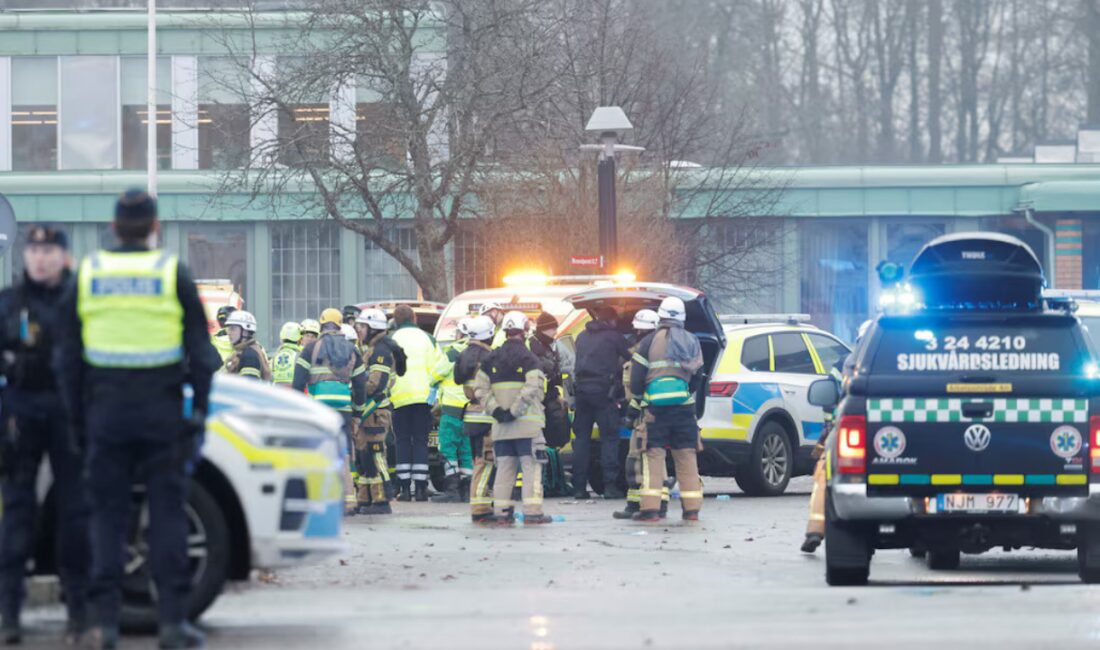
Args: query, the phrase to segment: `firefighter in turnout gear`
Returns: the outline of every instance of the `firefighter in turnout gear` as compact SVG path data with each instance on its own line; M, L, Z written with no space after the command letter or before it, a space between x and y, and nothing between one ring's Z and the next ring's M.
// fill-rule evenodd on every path
M353 440L356 413L361 413L365 402L366 371L356 346L346 339L341 329L342 321L341 311L328 307L320 317L321 337L304 347L297 360L292 388L297 391L306 391L318 401L339 411L344 416L347 453L350 459L345 476L345 512L350 515L356 512L358 505L350 470L355 463Z
M518 472L522 467L524 478L522 488L522 503L525 525L550 523L552 519L543 513L542 466L547 457L542 432L545 423L543 403L547 378L540 368L539 359L527 348L525 341L528 319L523 313L512 311L503 318L502 327L507 337L505 343L484 359L475 382L475 396L496 422L492 426L493 453L496 472L493 495L497 515L492 522L507 526L515 521L512 495Z
M660 319L657 329L642 340L632 358L630 390L634 395L642 395L646 405L644 420L647 431L646 452L642 459L643 471L640 510L635 516L636 520L651 522L660 520L660 504L665 477L666 446L671 449L677 480L680 486L684 521L698 520L703 497L702 485L698 470L697 455L700 442L694 397L703 364L701 347L697 339L684 329L686 307L680 298L670 297L663 300L658 311Z
M468 326L472 320L467 318L460 321L458 329L460 337L441 354L433 372L433 381L441 400L441 416L439 426L439 451L444 460L445 482L444 494L434 496L431 501L447 503L463 502L469 499L469 488L473 469L470 442L463 432L463 412L468 402L463 387L456 383L454 376L455 365L460 355L468 347Z
M494 322L488 316L478 316L470 320L467 326L469 342L456 361L453 375L455 383L461 386L468 401L463 413L463 433L470 441L473 466L469 496L472 522L477 523L490 523L493 519L493 501L490 489L490 480L494 463L492 449L491 427L496 422L491 415L485 412L483 403L476 397L475 382L484 360L491 352L491 345L495 330Z
M365 388L366 400L359 412L360 422L354 438L356 462L357 506L360 515L391 514L392 486L388 479L388 467L385 441L392 425L393 407L388 397L403 362L403 352L387 334L387 316L379 309L362 310L356 320L355 328L358 335L362 357L367 365L367 376Z
M272 373L265 352L255 339L257 328L256 320L251 313L243 310L235 310L226 321L226 327L233 350L233 354L225 360L224 369L227 373L264 381L272 381Z
M623 425L632 431L627 454L625 471L628 488L626 506L624 510L613 512L614 519L632 519L634 514L640 510L643 470L643 461L646 451L646 424L642 415L645 405L641 395L634 395L630 389L630 374L633 361L628 361L624 366L624 385L628 402L623 419ZM655 310L643 309L635 314L632 325L635 331L635 342L631 349L631 354L637 351L638 345L648 334L656 330L660 319ZM663 484L660 509L662 518L667 512L669 497L669 488Z
M280 330L280 346L276 351L271 363L272 379L275 384L290 387L293 383L294 373L298 356L302 349L301 341L303 332L300 324L291 321L284 324Z

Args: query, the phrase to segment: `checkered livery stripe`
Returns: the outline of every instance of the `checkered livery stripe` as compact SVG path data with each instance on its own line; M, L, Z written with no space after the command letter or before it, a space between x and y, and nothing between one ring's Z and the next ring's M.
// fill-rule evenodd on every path
M869 423L927 422L942 423L977 421L1009 423L1086 423L1088 419L1088 401L1084 399L1022 398L997 398L992 400L977 398L879 398L868 400L867 414ZM961 408L968 403L989 403L993 402L993 415L988 418L965 418Z

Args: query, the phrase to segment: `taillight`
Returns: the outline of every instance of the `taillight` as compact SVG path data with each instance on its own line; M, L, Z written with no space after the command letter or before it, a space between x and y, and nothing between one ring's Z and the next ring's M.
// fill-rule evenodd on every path
M838 434L838 467L841 474L861 474L865 472L866 452L866 417L861 415L846 415L841 417L837 428Z
M732 397L738 388L738 382L724 382L716 381L709 384L708 395L711 397Z
M1092 472L1100 472L1100 416L1090 416L1089 441L1091 465Z

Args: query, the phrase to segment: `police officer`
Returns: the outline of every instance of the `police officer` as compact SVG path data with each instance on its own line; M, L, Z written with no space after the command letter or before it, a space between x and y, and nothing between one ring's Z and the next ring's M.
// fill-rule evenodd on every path
M629 389L635 395L643 395L647 404L645 418L647 440L643 468L640 511L633 517L637 520L651 522L660 520L660 504L665 476L666 447L671 449L677 481L680 485L684 521L698 520L703 497L697 462L699 431L696 419L694 395L703 365L701 347L697 339L683 328L687 312L683 301L673 296L663 300L658 310L659 322L657 330L644 338L633 355Z
M291 321L283 324L280 330L280 345L272 359L271 366L273 384L291 387L297 359L302 348L301 341L303 337L302 328L299 323Z
M624 366L624 384L628 404L622 424L631 430L631 434L626 461L625 473L628 487L626 508L612 513L615 519L630 519L640 510L641 488L641 481L643 474L643 459L646 449L646 428L644 418L639 417L644 409L644 400L642 395L634 395L630 390L630 373L633 364L630 360ZM659 317L655 311L648 309L642 309L635 313L632 324L634 331L634 344L631 348L631 355L635 352L643 339L657 328ZM669 498L667 486L662 488L661 512L666 512Z
M251 313L243 310L235 310L226 321L226 329L233 347L233 353L225 362L224 368L227 373L265 381L271 381L272 373L263 349L255 339L255 334L257 330L257 321Z
M478 400L495 421L492 427L493 453L496 471L493 493L494 503L497 513L493 523L507 525L515 522L512 495L519 469L523 470L522 502L525 525L550 523L553 519L543 513L542 464L546 459L545 444L541 437L544 424L543 405L546 378L541 369L539 360L527 349L525 342L528 319L522 312L514 311L505 315L501 327L506 333L506 342L483 360L475 382L475 393Z
M59 349L54 363L76 440L86 440L88 488L92 506L91 531L93 565L90 597L95 626L91 639L102 648L114 648L117 643L125 550L131 522L134 483L144 483L150 516L147 536L158 604L160 648L190 648L204 645L204 636L187 621L191 581L187 548L189 528L185 507L189 468L204 426L213 374L218 366L218 356L210 343L203 307L191 275L173 254L151 248L159 229L155 199L142 190L129 190L119 198L112 227L121 245L112 250L96 252L82 262L74 288L63 298L59 326ZM184 401L184 384L193 387L193 400Z
M295 391L306 391L318 401L340 412L344 418L345 442L350 461L345 476L345 514L352 515L356 513L358 504L351 475L351 467L355 466L353 439L356 425L354 413L361 412L365 401L366 370L356 346L345 338L342 328L342 313L334 308L327 308L322 312L320 320L321 335L319 339L306 345L298 357L292 386Z
M360 421L354 440L356 451L357 495L358 515L391 514L392 486L388 479L388 466L385 440L391 429L393 409L390 399L390 392L404 359L404 353L387 334L388 320L385 313L378 309L362 310L356 321L355 328L359 336L361 355L367 365L365 390L366 400L359 413Z
M314 319L306 319L300 322L302 333L300 344L303 348L318 339L321 332L320 323Z
M86 622L86 595L89 565L88 511L81 456L74 447L64 412L56 408L59 400L58 385L51 367L56 338L55 325L61 296L71 283L70 258L66 233L52 224L31 227L24 250L24 277L12 287L0 292L0 348L6 385L2 398L4 422L0 423L0 492L3 498L3 514L0 523L0 634L8 645L21 641L20 614L24 596L24 573L35 540L37 500L36 481L42 457L48 456L56 485L55 553L68 612L67 638L71 642L82 633Z
M229 317L237 308L230 305L226 305L218 308L216 315L216 319L220 328L211 335L211 341L218 353L222 364L233 354L233 345L229 338L228 332L226 324Z
M617 486L619 462L619 438L618 434L620 419L616 398L621 391L622 366L630 358L629 345L616 326L617 315L613 307L599 306L593 309L595 320L589 322L577 338L574 386L576 405L573 424L574 444L573 472L575 499L587 499L593 426L598 424L600 433L600 461L603 477L603 496L609 499L621 499L627 495Z
M445 488L443 493L432 497L433 502L451 503L462 502L468 499L470 481L473 471L473 463L469 439L463 434L463 412L468 402L464 389L454 381L455 365L459 357L469 344L468 329L471 319L465 318L459 322L458 330L459 336L439 357L433 372L433 386L440 396L441 410L439 425L439 451L444 460Z
M428 437L433 425L432 409L429 403L431 392L431 375L437 361L438 350L434 339L417 326L415 314L410 306L402 304L397 306L394 311L395 330L391 338L402 348L407 358L406 372L397 378L391 393L391 399L395 407L393 423L396 443L396 470L401 489L400 501L410 501L413 497L412 485L415 485L415 500L428 501L427 487L429 475L428 454Z
M361 311L356 305L345 305L342 310L343 323L353 328Z
M470 441L473 464L470 491L471 518L474 523L490 523L493 519L493 501L490 489L490 478L493 467L491 428L495 421L490 414L485 412L483 404L476 395L475 382L483 361L490 354L495 327L491 319L485 315L472 318L467 327L469 342L465 350L461 352L455 364L454 381L462 386L468 402L463 413L463 433Z

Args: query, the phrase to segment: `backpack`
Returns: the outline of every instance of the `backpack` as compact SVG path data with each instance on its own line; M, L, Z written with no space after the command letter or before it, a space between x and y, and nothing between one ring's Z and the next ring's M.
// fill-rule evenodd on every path
M573 489L571 484L566 475L559 451L548 447L547 452L548 460L543 466L543 497L564 497L572 495Z

